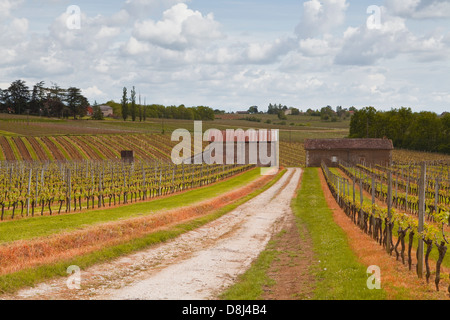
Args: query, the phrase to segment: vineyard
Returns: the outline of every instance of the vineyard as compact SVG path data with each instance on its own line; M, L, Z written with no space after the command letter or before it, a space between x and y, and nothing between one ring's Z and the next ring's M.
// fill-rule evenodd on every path
M0 183L2 191L0 195L1 220L12 219L38 215L49 215L130 203L206 185L229 177L246 170L254 166L223 166L219 165L209 166L194 165L190 166L176 166L170 163L171 150L178 142L171 141L170 135L156 134L127 134L125 135L33 136L0 136ZM281 164L286 167L301 166L305 161L305 155L302 143L294 143L280 142ZM133 150L136 162L131 165L119 161L121 150Z
M0 161L54 161L115 160L119 159L121 150L133 150L135 155L136 160L141 161L162 160L166 161L170 160L172 148L179 142L173 142L170 135L154 134L127 134L125 135L91 135L69 136L0 136ZM305 152L303 147L303 143L297 142L290 143L282 141L280 143L280 161L282 166L287 167L295 167L304 166L305 162Z
M115 161L83 161L81 162L51 162L47 163L33 162L6 162L0 163L0 185L2 190L0 196L1 220L27 217L67 213L90 209L107 207L147 200L158 197L168 195L217 182L248 170L254 165L241 166L233 165L184 165L176 166L167 162L145 161L130 163Z
M358 165L352 165L341 162L338 169L329 169L323 163L322 168L329 187L336 200L351 220L363 231L385 248L390 256L395 252L396 258L411 269L413 264L413 248L417 246L416 265L416 273L420 279L424 274L427 282L435 275L434 283L438 292L441 279L450 279L440 273L443 265L449 266L448 257L446 257L450 220L450 168L448 162L430 163L419 166L414 164L406 165L397 165L390 167ZM435 258L435 270L431 272L430 261L431 256ZM407 249L405 242L408 238ZM425 264L424 271L422 260Z

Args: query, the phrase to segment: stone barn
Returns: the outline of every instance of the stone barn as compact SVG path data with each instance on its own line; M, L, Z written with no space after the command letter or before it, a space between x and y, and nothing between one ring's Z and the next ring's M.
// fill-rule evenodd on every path
M359 163L387 165L392 159L392 150L394 149L392 140L386 139L305 139L306 161L306 167L320 167L323 160L327 166L333 167L338 165L339 161L344 161L350 163Z
M279 166L279 144L278 131L274 130L249 130L245 132L242 130L221 131L217 130L211 130L208 140L210 148L214 142L221 144L222 156L224 157L219 161L225 164L254 164L260 167ZM215 152L208 152L208 146L203 154L203 158L206 163L211 162L209 158L215 156ZM220 135L217 140L216 134Z

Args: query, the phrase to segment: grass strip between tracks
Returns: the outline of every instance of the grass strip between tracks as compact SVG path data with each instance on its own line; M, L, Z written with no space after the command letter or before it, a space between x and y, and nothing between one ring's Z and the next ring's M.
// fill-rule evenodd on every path
M301 186L291 204L301 236L303 227L307 229L312 240L315 264L311 266L309 272L316 278L313 300L376 300L385 299L386 295L383 290L368 290L367 285L368 274L366 272L367 267L358 262L356 256L349 246L347 237L344 231L334 222L332 210L328 206L321 185L317 168L307 168L303 171ZM263 252L259 256L248 271L242 275L238 283L233 286L220 297L229 300L257 300L261 298L264 286L270 286L273 281L267 274L272 263L277 257L277 251L273 249L273 241L271 241Z
M13 273L0 276L0 292L5 293L13 293L24 287L33 286L40 282L59 276L67 276L67 268L72 265L76 265L82 270L92 265L111 260L120 256L125 255L174 238L186 232L193 230L221 217L246 202L260 194L272 186L285 174L286 170L284 170L279 173L263 187L252 192L236 201L202 217L172 226L163 230L157 231L140 238L134 239L125 243L104 248L100 250L59 262L26 269ZM233 180L240 180L239 186L247 184L255 179L255 171L259 176L259 169L255 169L240 176L224 182L230 184L237 183ZM187 192L179 196L185 196L190 193L191 197L200 196L201 192L205 193L214 188L213 187ZM179 206L181 202L184 206L185 204L182 199L174 200ZM219 189L217 184L215 189ZM208 194L214 194L214 191Z
M313 299L320 300L377 300L386 298L385 290L369 290L367 286L368 275L366 266L358 262L357 257L349 246L347 234L336 224L333 218L333 212L328 206L322 188L317 168L307 168L304 172L302 186L293 205L294 212L300 224L304 224L311 234L316 263L311 269L316 278L316 285Z

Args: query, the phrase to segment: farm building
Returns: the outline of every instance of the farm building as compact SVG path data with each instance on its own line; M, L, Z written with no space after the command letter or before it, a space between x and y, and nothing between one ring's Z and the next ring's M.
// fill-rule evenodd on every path
M242 130L231 130L228 134L227 131L211 130L209 135L208 142L210 143L209 147L214 148L213 143L222 144L221 148L215 150L222 150L222 158L219 160L224 164L255 164L259 167L274 167L279 165L278 131L272 130L264 130L260 131L254 130L249 130L246 132ZM210 163L215 161L209 159L217 159L216 152L207 148L202 156L205 163ZM194 162L199 160L200 154L193 157ZM267 150L261 149L263 146Z
M320 167L323 160L327 166L337 166L340 160L351 163L359 163L364 162L368 164L380 164L384 165L389 163L392 159L392 150L394 149L392 140L386 139L305 139L306 161L307 167Z
M99 107L103 114L105 118L111 116L113 116L113 108L107 105L103 105L99 106Z
M87 114L87 116L92 116L94 114L93 107L89 106L86 108Z

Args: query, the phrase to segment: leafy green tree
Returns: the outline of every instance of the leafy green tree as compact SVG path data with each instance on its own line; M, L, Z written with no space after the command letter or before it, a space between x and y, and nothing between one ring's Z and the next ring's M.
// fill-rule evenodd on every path
M435 113L431 112L424 112L419 113L414 121L411 125L408 135L409 141L409 148L416 150L437 152L440 139L443 128L442 123L439 118Z
M335 116L335 112L333 110L331 106L327 106L327 107L322 108L320 113L321 119L321 120L326 121L330 120L331 119Z
M279 110L277 116L278 114L278 119L283 120L283 121L287 120L287 116L286 116L284 111L283 110Z
M291 108L292 112L291 110L291 115L297 116L300 115L300 110L296 108Z
M248 111L250 114L257 114L259 113L258 108L257 106L253 106L249 108Z
M442 134L440 143L438 147L438 151L441 152L446 153L450 153L450 113L446 113L448 114L444 114L441 118L442 128Z
M351 120L350 125L350 138L375 138L376 136L370 134L373 130L373 126L375 123L375 117L377 112L375 108L371 107L367 107L355 112Z
M104 120L104 115L100 108L100 106L98 106L97 102L95 102L93 108L93 114L92 119L95 120Z

